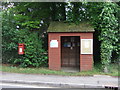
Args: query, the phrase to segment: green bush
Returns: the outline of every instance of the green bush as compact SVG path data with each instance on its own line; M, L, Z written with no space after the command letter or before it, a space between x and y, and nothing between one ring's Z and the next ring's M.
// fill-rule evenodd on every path
M17 64L22 67L38 67L43 66L41 67L46 66L47 66L47 62L48 64L47 60L48 58L46 52L43 48L44 48L43 45L43 43L41 37L39 37L37 32L32 32L32 33L27 30L19 30L17 33L17 38L16 38L18 41L18 43L24 43L25 45L25 51L24 49L25 54L21 55L18 56L20 57L13 60L9 62L15 64Z
M17 50L17 41L14 40L14 39L16 35L16 24L14 19L13 18L14 16L12 11L10 10L8 11L6 11L0 12L0 14L2 17L2 63L8 63L9 61L10 60L11 60L17 57L17 52L16 54Z
M47 66L47 61L48 57L47 56L46 51L43 46L43 41L42 36L41 38L38 34L39 32L30 31L30 30L26 28L24 29L20 28L18 29L16 28L17 24L17 22L14 18L14 15L12 11L10 10L6 11L5 11L1 13L0 14L1 15L3 16L2 23L3 27L2 25L2 63L8 63L13 64L17 65L16 64L22 67L34 67ZM25 45L25 54L23 55L19 55L18 52L18 43L24 43Z

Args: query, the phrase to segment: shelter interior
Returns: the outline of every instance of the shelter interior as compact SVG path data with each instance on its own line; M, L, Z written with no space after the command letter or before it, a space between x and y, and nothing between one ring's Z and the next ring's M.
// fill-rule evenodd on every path
M80 36L62 36L61 39L61 66L64 71L66 70L67 71L79 71L80 65Z

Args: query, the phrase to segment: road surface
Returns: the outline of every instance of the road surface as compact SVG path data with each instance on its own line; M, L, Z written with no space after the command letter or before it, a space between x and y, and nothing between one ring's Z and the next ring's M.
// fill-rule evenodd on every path
M20 84L8 83L0 83L0 88L54 88L56 87L43 86L31 85L24 84Z

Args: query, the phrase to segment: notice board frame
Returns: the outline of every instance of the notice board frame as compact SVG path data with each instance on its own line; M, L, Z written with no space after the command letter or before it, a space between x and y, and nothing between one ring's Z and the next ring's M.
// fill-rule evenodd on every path
M81 39L81 54L93 54L93 39ZM89 42L88 41L88 46L89 47L85 48L85 44L88 40ZM90 41L90 45L89 43ZM87 46L87 45L86 44L86 46Z

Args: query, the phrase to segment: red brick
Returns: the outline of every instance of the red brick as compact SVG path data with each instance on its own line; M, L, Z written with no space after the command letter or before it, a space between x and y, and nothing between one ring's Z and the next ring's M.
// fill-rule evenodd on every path
M49 64L49 69L56 70L61 70L61 39L60 41L61 37L62 36L80 36L80 39L93 39L93 33L48 33L48 50ZM89 55L85 54L87 55L82 54L82 56L80 53L80 71L83 71L92 70L93 62L93 55L91 54ZM58 40L58 48L50 48L50 44L49 46L50 40Z

